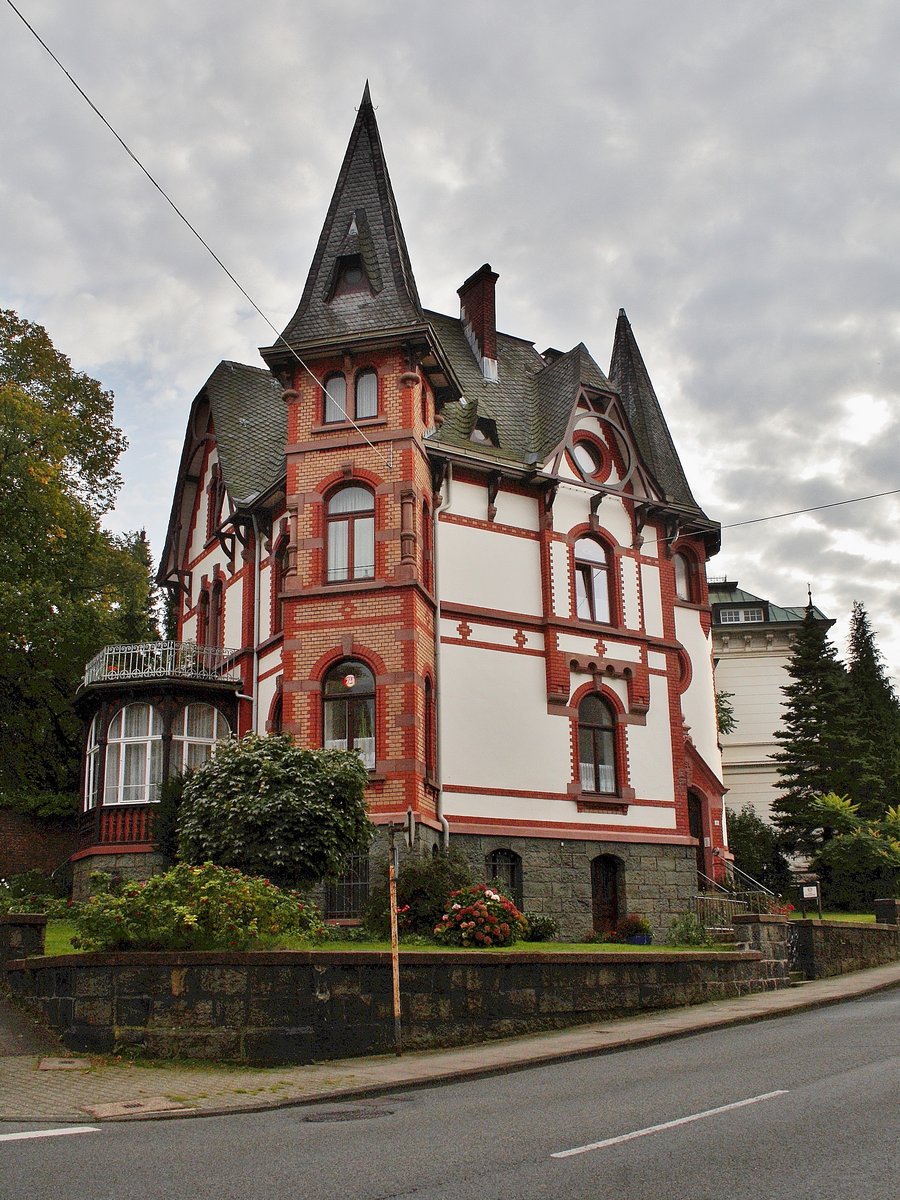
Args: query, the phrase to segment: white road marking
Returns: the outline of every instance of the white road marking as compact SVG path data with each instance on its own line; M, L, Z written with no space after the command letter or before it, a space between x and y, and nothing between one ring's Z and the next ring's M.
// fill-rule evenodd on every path
M96 1132L100 1132L100 1127L90 1126L70 1126L62 1128L5 1134L0 1134L0 1142L64 1136Z
M649 1127L593 1143L551 1154L552 1158L561 1159L612 1146L655 1133L691 1123L725 1112L773 1099L786 1094L788 1090L779 1090L746 1099Z

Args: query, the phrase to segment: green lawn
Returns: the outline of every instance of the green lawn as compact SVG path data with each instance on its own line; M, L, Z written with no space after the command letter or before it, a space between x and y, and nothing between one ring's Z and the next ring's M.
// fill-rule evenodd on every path
M538 953L616 953L639 954L649 952L671 952L688 953L699 948L687 946L679 947L664 945L637 946L613 943L601 943L528 942L520 941L510 948L515 951ZM316 944L300 939L285 938L264 949L314 951L335 951L342 952L369 951L388 952L391 944L386 940L372 940L361 942L330 942ZM45 951L47 955L77 953L70 943L75 933L75 924L72 920L51 919L47 925ZM401 952L459 952L462 947L446 947L433 944L400 945ZM716 945L700 949L727 950L734 947Z
M823 910L823 919L847 922L874 923L874 913L855 913ZM818 912L814 907L810 906L807 911L807 918L813 918L818 919ZM790 915L792 919L803 919L802 912L799 908Z

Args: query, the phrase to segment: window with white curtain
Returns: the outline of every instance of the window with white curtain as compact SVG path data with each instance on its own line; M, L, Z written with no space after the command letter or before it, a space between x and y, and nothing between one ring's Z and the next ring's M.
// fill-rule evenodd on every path
M162 728L159 716L153 705L134 703L126 706L115 715L108 729L103 801L104 805L156 802L162 773Z
M339 489L329 498L326 509L327 529L327 582L373 578L375 572L374 497L370 491L356 484Z
M325 383L324 422L329 423L347 420L346 407L346 381L343 375L332 375Z
M178 718L173 735L175 769L181 771L191 770L204 762L210 757L218 742L230 736L231 730L226 718L212 705L204 703L193 703L186 706Z
M375 685L373 673L363 662L356 660L344 660L331 668L325 677L323 689L323 705L324 747L330 749L355 750L359 752L367 769L373 770L376 762L375 727Z
M100 757L99 734L100 716L96 714L91 723L88 734L85 761L84 790L84 810L88 811L94 808L98 802Z
M589 694L579 703L578 712L579 778L582 791L604 794L616 794L617 788L615 762L615 718L610 706L600 697L595 694Z
M374 370L368 369L362 371L357 375L355 385L355 415L356 419L368 418L377 416L378 410L378 377Z

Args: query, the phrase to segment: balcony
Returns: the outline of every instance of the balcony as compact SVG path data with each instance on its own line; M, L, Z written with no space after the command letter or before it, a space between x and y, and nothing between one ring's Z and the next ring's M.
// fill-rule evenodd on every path
M186 642L155 642L129 645L117 645L105 647L86 666L83 681L84 688L93 684L170 679L240 684L241 677L237 662L239 650Z

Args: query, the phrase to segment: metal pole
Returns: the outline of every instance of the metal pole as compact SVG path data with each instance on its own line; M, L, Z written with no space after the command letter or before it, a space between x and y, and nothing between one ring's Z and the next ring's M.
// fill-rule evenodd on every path
M397 1056L402 1056L400 994L398 930L397 921L397 899L396 884L398 852L394 840L395 835L394 826L390 828L390 852L388 872L389 876L389 896L393 1001L393 1016L395 1051Z

